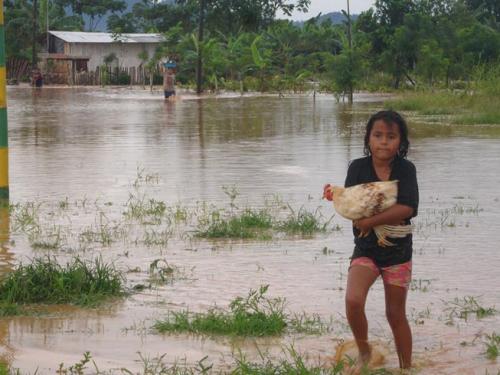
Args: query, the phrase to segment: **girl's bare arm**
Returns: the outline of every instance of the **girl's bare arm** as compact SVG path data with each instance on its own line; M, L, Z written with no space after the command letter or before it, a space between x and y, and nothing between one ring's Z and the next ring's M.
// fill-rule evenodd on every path
M368 218L366 218L354 221L354 225L362 232L366 233L370 231L373 227L381 225L398 225L406 219L412 216L414 209L409 206L398 204L396 204L385 211L381 213Z

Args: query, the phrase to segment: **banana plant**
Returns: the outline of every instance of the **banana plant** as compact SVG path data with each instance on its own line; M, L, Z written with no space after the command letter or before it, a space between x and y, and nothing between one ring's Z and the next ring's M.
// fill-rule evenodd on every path
M251 49L253 61L255 66L257 67L260 84L261 91L264 85L265 77L265 73L271 65L271 59L270 57L272 53L270 49L263 47L259 48L258 44L262 40L262 36L258 35L254 40L251 45Z

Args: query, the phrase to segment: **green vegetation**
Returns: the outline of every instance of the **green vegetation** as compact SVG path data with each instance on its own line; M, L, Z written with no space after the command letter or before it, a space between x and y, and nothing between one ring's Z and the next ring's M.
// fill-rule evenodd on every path
M500 100L500 65L489 68L484 67L476 68L471 82L462 90L440 90L430 93L424 90L406 94L401 98L387 101L384 106L403 111L414 112L419 116L423 116L423 120L436 118L441 122L465 125L482 124L500 124L500 109L497 104Z
M496 0L455 0L427 1L376 0L370 9L353 18L351 34L345 15L337 25L329 19L314 16L301 24L276 18L281 13L290 15L294 11L307 11L311 2L307 0L267 0L259 1L207 0L205 13L205 39L199 42L197 36L200 5L198 0L153 1L145 0L122 12L126 8L124 0L74 1L66 0L48 1L39 1L39 17L44 20L48 9L50 30L92 30L103 15L108 14L107 29L118 37L122 33L145 32L164 33L165 41L152 56L140 55L151 82L158 76L157 64L162 58L173 57L179 61L177 76L179 84L194 87L198 57L202 56L205 89L216 91L220 89L272 91L296 91L310 90L313 86L320 90L338 93L338 97L345 95L350 89L380 91L403 88L464 89L478 78L471 73L479 66L491 67L497 65L500 58L500 11ZM5 14L7 57L28 59L31 55L33 0L5 1ZM458 123L497 123L498 112L481 98L473 101L470 116L464 116ZM42 20L37 31L38 51L44 47L46 26ZM456 113L450 109L442 109L432 102L423 110L436 114ZM411 105L399 104L403 107L421 106L422 98L416 97ZM456 103L453 95L445 95L440 101ZM117 83L128 83L128 77L119 77ZM479 111L484 105L493 112ZM84 27L84 15L88 21Z
M231 302L229 306L230 310L226 311L213 307L206 313L174 312L163 321L157 321L154 328L161 332L186 332L216 334L243 336L259 336L278 335L284 332L287 325L284 310L284 301L278 298L270 299L264 296L269 286L263 286L258 290L251 290L246 298L238 297Z
M446 307L444 310L447 315L447 324L452 325L455 318L462 319L467 321L470 315L475 315L478 320L485 317L494 315L498 312L495 308L491 307L484 307L480 305L476 297L470 296L466 296L461 299L457 297L450 301L445 303Z
M267 240L295 235L309 236L329 230L340 230L339 226L331 225L332 217L325 219L319 209L309 210L302 207L296 209L276 196L272 199L266 199L256 208L251 207L239 208L236 201L239 194L236 187L229 188L223 187L229 198L228 204L221 207L205 202L198 202L193 206L184 206L178 203L172 205L149 196L142 186L158 182L158 177L139 176L132 185L133 190L121 213L116 208L123 204L110 202L101 203L96 201L91 205L86 199L70 201L67 199L55 202L27 202L10 205L11 228L12 234L25 236L34 251L51 252L106 249L121 243L125 245L143 245L147 247L167 248L171 240L179 239L191 241L195 238L202 239L238 239ZM78 221L73 221L71 217L78 217ZM128 249L124 254L128 256Z
M93 306L102 301L107 297L124 295L122 275L115 269L113 265L104 263L101 259L97 258L92 262L85 262L79 258L75 258L64 266L59 265L53 258L36 258L28 265L20 264L0 282L0 296L1 310L4 315L9 312L16 312L16 305L37 304L73 304L83 306Z
M309 236L315 233L327 231L329 225L333 217L326 221L323 220L319 208L314 211L309 211L302 207L296 212L290 205L285 206L289 211L285 219L280 219L280 213L274 211L279 207L269 207L257 210L248 208L244 209L240 212L237 211L233 200L231 203L232 209L228 212L215 209L198 217L198 226L195 233L197 237L214 239L219 238L254 239L266 240L272 238L273 232L281 232L291 235L305 235Z
M287 219L278 223L276 227L286 233L293 234L312 235L313 233L326 231L329 224L333 218L333 215L330 219L323 223L321 221L321 216L318 209L314 212L310 212L301 207L296 213L290 206L289 208L291 212Z
M494 332L490 335L486 335L487 342L486 340L485 344L486 346L486 350L485 354L488 359L492 360L496 360L499 355L500 355L500 335L499 335Z
M270 239L270 230L273 226L273 219L267 210L254 210L247 208L241 213L237 214L233 214L226 218L223 215L219 210L212 211L208 216L199 220L199 225L195 235L202 238L230 238L253 239Z
M265 296L269 286L262 286L257 290L251 290L245 298L237 297L230 303L228 311L215 307L211 308L205 313L192 313L188 311L176 312L170 312L166 319L155 323L154 328L161 333L170 332L190 332L200 334L210 334L244 336L270 336L283 334L287 328L294 333L315 334L321 334L329 331L329 326L316 315L310 316L305 313L290 316L284 312L285 300L278 298L269 298Z
M271 359L269 356L262 354L260 362L254 362L248 361L246 357L242 354L236 359L236 366L232 373L240 375L258 375L287 374L320 375L339 375L343 374L346 367L346 363L340 362L329 367L321 364L310 364L292 347L285 349L286 358L277 361Z
M312 360L306 355L300 353L292 346L282 348L283 355L281 359L272 358L270 354L265 352L260 352L260 361L251 361L241 352L232 355L233 363L225 370L215 369L213 364L209 363L207 355L194 364L189 364L186 359L176 361L171 363L165 359L166 354L151 357L138 352L139 358L137 362L141 365L141 372L133 371L126 368L120 368L120 373L134 375L197 375L214 373L221 374L246 375L266 375L289 374L314 375L344 375L349 373L349 367L353 365L354 361L342 361L338 363L321 363L317 360ZM68 366L61 362L56 373L67 375L83 375L90 372L98 374L115 374L113 370L101 370L93 359L90 352L85 352L80 361ZM361 375L390 375L394 372L381 368L375 370L363 369ZM0 363L0 374L21 374L5 365Z

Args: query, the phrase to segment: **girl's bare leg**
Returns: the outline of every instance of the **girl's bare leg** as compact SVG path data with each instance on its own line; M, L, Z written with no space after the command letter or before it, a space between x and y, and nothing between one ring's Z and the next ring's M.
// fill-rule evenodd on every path
M370 287L374 283L378 276L373 270L368 267L360 265L354 265L349 269L346 294L346 315L358 347L360 361L363 365L369 362L371 354L370 347L368 343L368 324L365 313L365 305L368 292Z
M406 307L407 289L399 286L385 284L386 315L394 336L396 348L398 354L400 367L403 369L407 369L411 367L412 355L412 333L406 317Z

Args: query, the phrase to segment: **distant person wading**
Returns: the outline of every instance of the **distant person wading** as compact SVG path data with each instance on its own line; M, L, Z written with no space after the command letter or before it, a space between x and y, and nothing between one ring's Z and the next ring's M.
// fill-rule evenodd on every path
M163 75L163 87L164 91L165 99L174 99L176 94L175 89L175 77L176 61L169 61L163 65L165 69Z

